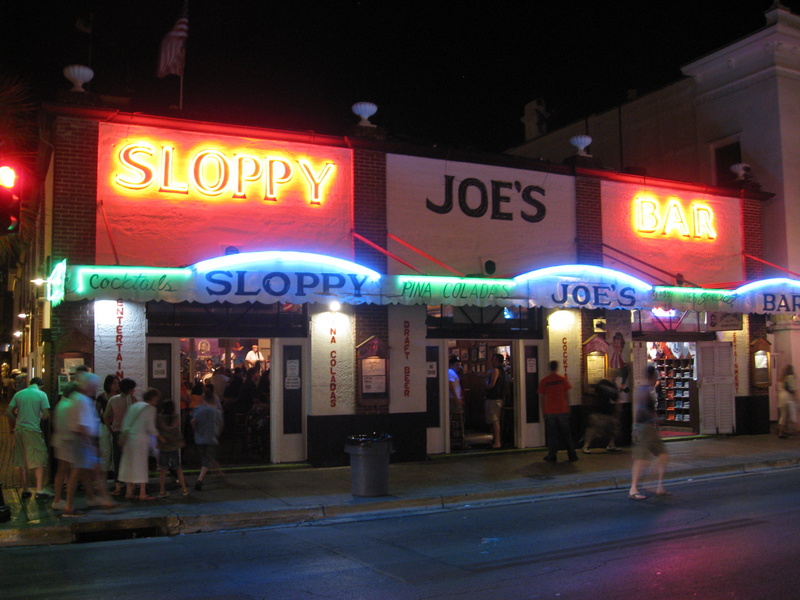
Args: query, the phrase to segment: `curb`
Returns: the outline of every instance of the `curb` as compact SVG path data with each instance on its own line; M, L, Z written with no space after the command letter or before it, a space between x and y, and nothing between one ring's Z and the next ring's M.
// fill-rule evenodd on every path
M379 500L353 504L337 504L200 515L183 515L175 514L91 520L80 520L50 525L32 525L15 529L0 529L0 547L65 544L137 537L159 537L255 528L329 520L347 520L362 516L377 518L403 512L426 512L447 511L472 508L476 506L552 499L590 492L616 491L625 489L631 481L626 477L606 477L594 480L521 487L470 493ZM700 478L710 478L757 473L779 469L800 467L800 457L694 468L677 472L666 482L677 483Z

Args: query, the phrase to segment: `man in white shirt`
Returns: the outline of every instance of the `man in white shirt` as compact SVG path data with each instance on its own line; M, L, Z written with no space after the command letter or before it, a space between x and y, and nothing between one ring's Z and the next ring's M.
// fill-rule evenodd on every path
M264 358L257 344L253 344L251 351L248 352L245 358L245 362L248 369L254 367L256 364L256 362L260 362L263 369L266 366Z
M463 407L463 394L458 373L461 367L461 363L459 358L455 356L451 356L449 360L449 369L448 374L451 406L454 402L456 406Z
M459 358L455 356L451 356L449 360L449 368L448 372L449 386L450 411L453 416L452 422L454 430L451 433L451 437L454 444L460 444L462 449L466 449L465 434L465 420L464 401L462 387L460 381L459 371L461 370L461 363Z

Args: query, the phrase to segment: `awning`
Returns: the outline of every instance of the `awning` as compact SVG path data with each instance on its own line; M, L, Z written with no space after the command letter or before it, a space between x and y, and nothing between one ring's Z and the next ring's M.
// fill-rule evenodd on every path
M343 304L490 306L607 309L674 309L686 311L745 313L800 313L800 281L789 279L769 279L748 284L734 290L655 286L622 272L592 265L562 265L535 270L511 279L414 275L385 275L347 260L303 252L266 251L218 257L183 268L165 268L59 264L48 279L48 299L56 304L61 300L117 300L134 301L262 303L329 303L335 300Z

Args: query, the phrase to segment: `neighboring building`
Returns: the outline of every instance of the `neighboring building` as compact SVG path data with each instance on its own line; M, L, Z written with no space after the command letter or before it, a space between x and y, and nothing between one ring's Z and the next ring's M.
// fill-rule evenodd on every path
M201 378L207 361L233 367L255 343L271 364L272 383L266 409L269 415L269 461L308 461L315 465L343 464L346 436L383 430L395 436L396 460L416 460L452 449L446 373L449 355L457 352L464 366L468 432L485 431L482 390L493 353L506 356L510 378L503 415L503 442L510 447L537 447L545 442L537 389L541 366L556 358L573 385L576 414L592 383L604 377L617 381L625 397L647 360L657 360L666 378L660 408L681 432L741 432L750 427L736 404L765 392L760 358L766 354L764 305L793 293L780 285L735 291L674 288L675 282L737 282L758 280L762 264L741 254L761 257L760 211L769 194L626 175L592 167L554 165L524 158L405 146L369 137L330 137L162 117L63 103L44 106L42 160L47 172L31 265L49 265L48 295L35 317L41 321L40 342L29 359L34 371L50 379L52 389L77 364L86 363L101 375L116 372L177 399L181 382Z
M631 100L607 112L591 116L562 129L544 134L541 130L541 101L533 102L526 108L525 125L526 142L508 153L559 162L574 152L569 142L572 137L588 133L591 138L590 154L602 167L640 175L643 182L653 176L727 187L768 190L775 196L763 204L763 246L764 272L773 277L800 278L800 248L796 233L800 227L800 204L796 200L800 184L800 139L795 133L800 127L800 18L776 1L766 14L766 27L690 63L682 69L687 78L661 89ZM777 366L800 363L800 333L791 315L772 315ZM672 263L667 257L658 265L664 267ZM711 280L699 280L699 284L719 283ZM732 255L729 260L745 260Z

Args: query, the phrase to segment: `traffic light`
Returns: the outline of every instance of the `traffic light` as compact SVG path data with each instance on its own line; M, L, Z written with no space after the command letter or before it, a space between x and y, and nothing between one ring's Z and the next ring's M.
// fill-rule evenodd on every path
M0 166L0 236L17 233L19 228L20 212L20 200L16 172L12 167L6 166Z

